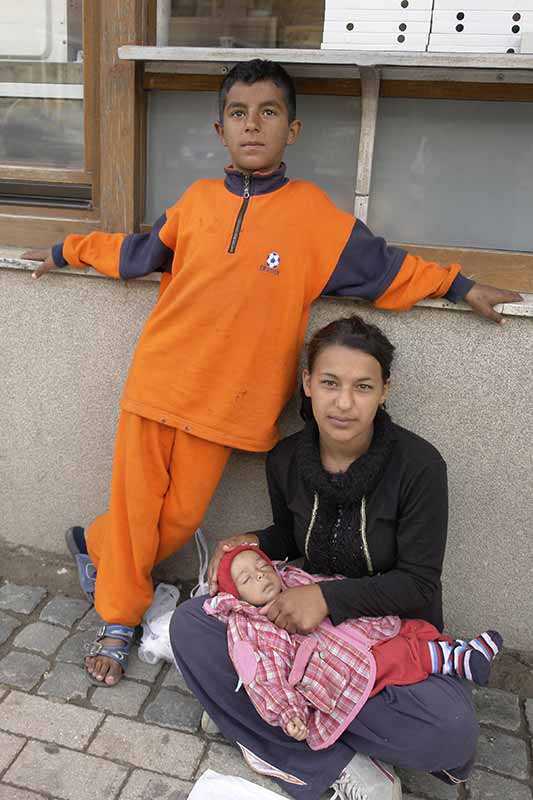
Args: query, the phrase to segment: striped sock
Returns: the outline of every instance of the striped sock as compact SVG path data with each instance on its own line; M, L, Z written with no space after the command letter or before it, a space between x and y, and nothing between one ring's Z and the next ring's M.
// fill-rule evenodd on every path
M495 631L488 631L482 633L474 639L468 642L456 640L452 643L441 641L428 642L433 674L439 674L461 677L482 685L486 685L489 679L491 663L501 648L503 640L500 634Z

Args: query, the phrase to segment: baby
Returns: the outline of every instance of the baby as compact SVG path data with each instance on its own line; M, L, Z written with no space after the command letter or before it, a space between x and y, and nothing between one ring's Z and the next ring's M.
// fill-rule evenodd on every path
M281 726L286 734L299 741L306 739L311 749L321 749L333 743L349 725L367 699L389 685L405 685L423 680L431 674L457 676L485 685L488 680L492 660L502 647L502 638L496 631L488 631L467 642L446 637L424 620L401 620L397 617L359 618L333 626L328 617L309 635L289 634L270 621L260 610L287 587L338 579L311 575L298 568L286 566L280 571L256 545L243 545L226 553L218 566L218 595L205 601L204 610L227 623L229 653L240 679L260 715L269 723Z

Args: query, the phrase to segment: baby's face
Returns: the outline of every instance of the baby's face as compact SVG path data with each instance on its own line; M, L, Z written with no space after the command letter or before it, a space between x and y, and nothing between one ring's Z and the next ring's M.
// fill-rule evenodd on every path
M238 554L232 561L230 573L241 599L255 606L263 606L281 592L281 581L276 571L260 556L252 550L246 550Z

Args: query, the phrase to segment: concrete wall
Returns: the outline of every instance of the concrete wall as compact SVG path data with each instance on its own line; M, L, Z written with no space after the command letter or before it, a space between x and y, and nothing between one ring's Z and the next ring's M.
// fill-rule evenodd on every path
M398 354L389 408L395 420L432 441L448 461L451 515L444 580L447 628L468 635L490 625L501 629L509 646L533 650L533 564L530 541L533 534L532 447L533 413L533 318L510 317L505 327L491 325L468 312L420 308L401 315L383 313L350 301L320 300L313 308L310 329L356 309L382 327L397 346ZM35 284L26 271L0 269L0 414L2 419L0 502L0 539L13 543L62 552L64 528L74 523L87 521L106 508L119 397L135 341L156 298L157 286L148 281L125 285L95 277L53 274ZM261 456L235 452L203 526L210 536L220 537L270 522ZM177 574L190 577L196 564L191 546L175 560ZM299 426L294 407L283 414L282 427L285 433Z

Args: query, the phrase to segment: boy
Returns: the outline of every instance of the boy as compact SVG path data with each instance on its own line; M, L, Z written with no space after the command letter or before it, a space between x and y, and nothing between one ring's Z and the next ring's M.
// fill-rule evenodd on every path
M445 269L387 246L360 222L336 208L321 190L305 181L288 181L282 160L285 147L296 142L302 124L296 119L294 86L286 72L274 62L256 60L237 64L227 75L220 90L220 117L214 128L233 160L224 180L198 180L154 225L149 234L106 234L72 235L49 251L28 251L23 257L45 261L33 274L36 279L57 266L92 267L111 277L129 279L157 271L163 272L160 295L137 345L122 401L116 441L109 511L91 524L86 538L82 528L70 529L68 543L82 567L85 588L92 564L97 570L95 605L105 624L88 653L87 673L103 687L116 684L125 670L134 630L152 599L151 567L183 546L200 523L233 448L262 452L276 444L276 419L292 393L311 302L322 293L365 298L380 308L403 310L427 296L465 299L480 315L502 322L492 305L521 300L516 293L478 285L462 276L456 264Z
M287 566L279 572L266 554L253 544L244 544L226 553L220 561L217 574L219 594L205 601L203 609L227 625L228 651L237 673L258 713L268 724L280 726L287 735L299 741L306 740L312 750L324 749L334 743L354 719L367 699L381 691L386 685L408 685L424 680L431 674L458 676L486 686L492 661L502 647L502 637L495 631L484 632L468 643L445 636L424 620L401 620L395 616L369 618L361 617L333 626L329 620L324 620L312 635L289 634L266 617L267 606L286 587L307 585L324 580L324 576L312 576L298 568Z

